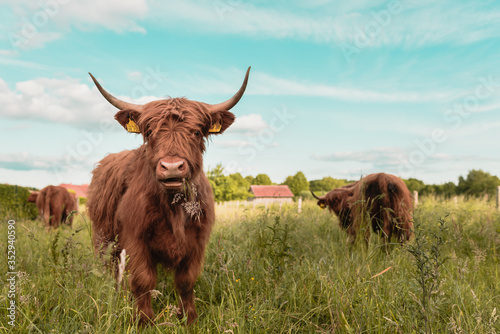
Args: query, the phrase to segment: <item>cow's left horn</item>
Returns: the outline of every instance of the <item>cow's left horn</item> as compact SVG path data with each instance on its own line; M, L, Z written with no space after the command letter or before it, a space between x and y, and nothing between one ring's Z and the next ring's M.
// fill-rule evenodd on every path
M249 74L251 68L250 66L247 70L245 78L242 85L239 90L233 97L226 101L221 103L215 104L209 106L209 110L212 112L223 110L229 110L237 104L243 95L245 91L247 85Z
M100 92L105 98L107 101L117 108L121 110L128 109L130 109L138 111L142 111L142 105L139 105L126 102L119 99L115 97L109 93L104 89L90 72L88 72L96 86Z
M321 200L325 198L325 196L319 197L321 196L317 196L310 188L310 191L314 198L319 199L317 200Z

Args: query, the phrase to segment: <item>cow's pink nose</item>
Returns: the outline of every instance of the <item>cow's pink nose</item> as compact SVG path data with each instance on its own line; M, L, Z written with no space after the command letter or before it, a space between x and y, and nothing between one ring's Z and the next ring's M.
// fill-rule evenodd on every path
M164 172L168 172L172 173L181 172L185 169L185 162L181 160L181 161L172 162L168 162L160 161L160 163L161 167Z
M159 160L156 170L157 176L160 179L180 178L184 178L188 176L189 172L189 168L187 162L183 159L176 157L166 157Z

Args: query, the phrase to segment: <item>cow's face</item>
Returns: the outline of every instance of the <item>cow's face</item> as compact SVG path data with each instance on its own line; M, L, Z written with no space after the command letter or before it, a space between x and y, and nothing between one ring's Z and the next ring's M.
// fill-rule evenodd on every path
M141 133L144 139L144 148L149 166L160 186L169 191L177 191L183 189L188 181L197 177L202 170L202 156L205 149L205 141L209 135L223 133L234 121L235 117L229 110L238 103L246 88L250 68L248 68L243 84L235 95L228 100L217 104L209 104L188 100L184 98L176 98L154 101L144 105L133 104L117 99L102 88L95 78L91 76L99 91L109 102L120 110L114 117L128 132Z
M32 191L29 196L27 200L27 201L32 203L36 203L37 197L38 199L39 191Z
M210 112L206 104L181 98L156 101L146 104L141 112L130 110L121 110L114 116L126 130L132 120L137 126L144 139L146 154L149 166L154 173L158 181L165 189L175 191L180 190L191 179L196 178L203 169L202 156L205 150L205 142L210 135L223 133L234 121L235 117L231 112L224 110Z
M348 204L348 199L354 195L352 191L344 188L338 188L340 189L335 189L326 194L323 199L318 200L318 204L321 208L323 204L323 207L328 206L329 210L339 214L341 210L347 208Z

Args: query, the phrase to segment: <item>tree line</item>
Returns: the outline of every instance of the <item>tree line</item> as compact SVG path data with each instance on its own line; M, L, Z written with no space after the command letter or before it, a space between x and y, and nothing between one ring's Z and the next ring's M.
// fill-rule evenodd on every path
M500 179L496 176L481 170L470 170L466 177L460 176L457 183L449 182L442 184L426 184L421 180L414 178L404 179L405 183L411 192L418 191L420 196L425 196L432 195L448 199L454 196L463 195L466 197L479 197L487 195L493 198L500 183ZM245 200L253 196L249 190L251 185L277 185L271 181L269 176L263 173L258 174L254 177L249 175L244 177L239 173L227 174L224 173L224 168L219 164L214 168L208 170L207 174L209 181L214 193L215 201L219 202L237 200ZM333 189L343 186L357 180L338 179L328 176L321 179L308 181L303 172L299 171L294 175L288 176L281 185L287 185L295 196L300 196L306 198L310 198L309 188L319 194L323 194Z

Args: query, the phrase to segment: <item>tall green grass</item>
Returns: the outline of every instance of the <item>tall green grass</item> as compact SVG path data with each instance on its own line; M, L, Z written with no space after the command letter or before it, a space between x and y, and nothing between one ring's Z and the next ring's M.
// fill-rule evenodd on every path
M499 333L500 279L499 275L500 215L489 203L478 201L440 202L425 198L415 212L415 237L407 246L391 245L387 248L377 236L372 236L368 245L361 241L351 246L345 232L339 229L337 220L326 210L321 210L311 202L305 202L302 213L298 214L296 208L287 206L263 208L218 208L217 222L208 245L204 270L195 287L197 309L200 316L195 324L185 328L176 316L177 299L170 274L160 268L157 287L153 293L153 307L157 315L156 324L141 330L133 321L133 299L127 290L115 291L115 283L109 270L93 255L88 222L80 217L74 220L73 229L63 225L59 230L47 232L40 221L16 221L17 282L17 313L16 326L12 331L6 317L7 287L3 280L0 302L0 331L23 333L311 333ZM6 250L7 232L4 218L0 228L0 246ZM0 267L2 273L7 272L6 261L1 260Z

